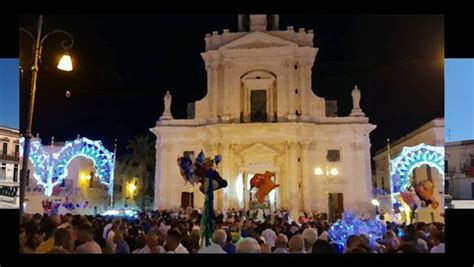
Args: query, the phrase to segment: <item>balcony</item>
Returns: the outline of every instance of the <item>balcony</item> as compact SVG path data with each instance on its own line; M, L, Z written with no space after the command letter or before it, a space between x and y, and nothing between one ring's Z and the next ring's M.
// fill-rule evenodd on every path
M17 161L19 162L20 156L19 158L19 153L15 154L0 154L0 160Z

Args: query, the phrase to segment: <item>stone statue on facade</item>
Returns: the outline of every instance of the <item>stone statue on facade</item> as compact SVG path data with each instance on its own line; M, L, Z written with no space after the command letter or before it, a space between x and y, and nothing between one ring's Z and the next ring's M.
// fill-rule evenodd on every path
M170 108L171 108L171 105L172 97L169 91L167 91L165 96L164 97L164 110L162 115L160 118L160 120L169 120L173 119Z
M361 93L356 84L353 89L352 92L353 108L351 112L350 116L357 117L361 117L365 116L365 115L360 107Z

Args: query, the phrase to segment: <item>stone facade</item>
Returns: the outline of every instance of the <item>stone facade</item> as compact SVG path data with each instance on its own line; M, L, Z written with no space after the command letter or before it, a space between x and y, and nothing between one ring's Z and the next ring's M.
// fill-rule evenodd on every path
M290 26L286 31L266 30L266 17L262 15L249 15L250 32L231 33L227 29L221 34L214 32L205 36L206 50L202 55L207 73L207 95L195 103L195 116L191 119L158 120L155 128L149 129L157 136L156 145L155 209L171 208L180 206L181 192L194 192L194 207L202 207L204 200L198 189L185 184L179 173L175 159L185 151L194 151L195 156L202 150L208 155L222 154L223 160L219 167L220 173L230 183L226 189L217 191L215 207L220 209L249 207L249 180L253 174L269 170L276 173L276 182L281 186L270 195L270 203L277 208L289 208L294 217L301 211L328 212L328 193L343 193L345 210L351 210L368 215L372 214L371 197L370 132L375 129L366 116L359 116L327 117L325 99L316 95L312 88L312 69L318 50L313 44L314 33L310 30L300 29L296 31ZM313 171L315 167L337 168L340 172L336 177L316 176ZM339 161L327 161L328 150L340 150Z
M20 172L19 149L19 130L8 127L0 126L0 208L19 208L19 186Z

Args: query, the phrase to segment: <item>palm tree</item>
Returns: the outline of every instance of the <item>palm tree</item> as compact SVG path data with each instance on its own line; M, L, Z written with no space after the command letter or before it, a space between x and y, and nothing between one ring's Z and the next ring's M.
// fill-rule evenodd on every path
M140 201L143 209L145 208L145 200L153 197L153 184L154 176L155 154L154 144L148 135L141 135L129 140L126 149L130 151L131 153L123 155L120 160L123 164L122 173L131 174L140 178L143 179L143 187L141 191L144 194Z

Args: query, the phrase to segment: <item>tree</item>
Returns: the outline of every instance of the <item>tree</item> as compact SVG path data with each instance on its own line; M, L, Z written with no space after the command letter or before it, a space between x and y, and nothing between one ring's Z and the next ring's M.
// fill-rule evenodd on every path
M134 176L143 180L143 186L139 192L139 196L136 202L141 203L141 206L144 211L146 205L146 201L153 199L154 193L154 177L155 155L154 142L146 135L139 135L141 136L136 136L128 141L126 148L129 152L120 157L121 166L123 166L120 171L122 175L129 176Z

